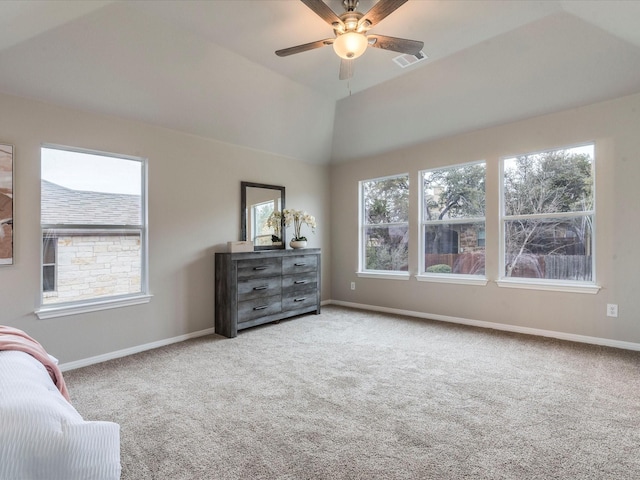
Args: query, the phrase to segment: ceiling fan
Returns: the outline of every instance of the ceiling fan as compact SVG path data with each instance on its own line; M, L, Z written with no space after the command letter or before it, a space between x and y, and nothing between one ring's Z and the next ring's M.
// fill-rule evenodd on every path
M300 0L333 28L335 37L283 49L275 51L276 55L283 57L333 44L334 50L341 59L339 80L350 79L353 75L353 60L362 55L369 46L411 55L419 56L424 45L422 41L411 40L374 34L367 34L369 30L409 0L380 0L365 14L357 11L359 0L342 0L346 11L339 16L322 0Z

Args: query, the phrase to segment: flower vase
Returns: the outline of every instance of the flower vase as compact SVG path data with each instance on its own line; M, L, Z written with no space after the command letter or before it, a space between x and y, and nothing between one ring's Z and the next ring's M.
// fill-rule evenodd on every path
M307 243L307 241L305 240L291 240L290 243L291 248L296 249L301 249L306 247Z

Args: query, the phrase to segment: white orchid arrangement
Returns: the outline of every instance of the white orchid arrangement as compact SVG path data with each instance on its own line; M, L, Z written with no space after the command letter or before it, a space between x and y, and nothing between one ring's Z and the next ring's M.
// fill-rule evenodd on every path
M285 225L288 226L293 225L294 229L294 241L305 241L308 239L302 235L301 230L302 225L305 224L311 228L313 233L315 233L316 223L315 217L307 213L306 211L290 209L286 209L282 211L285 221Z
M281 242L281 237L282 219L283 213L279 211L273 211L267 220L266 224L269 228L273 230L272 241L275 242Z

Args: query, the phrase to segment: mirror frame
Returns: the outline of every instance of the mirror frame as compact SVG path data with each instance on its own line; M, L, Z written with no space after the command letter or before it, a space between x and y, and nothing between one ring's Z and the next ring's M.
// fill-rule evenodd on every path
M247 238L247 188L257 188L279 190L281 197L281 209L285 210L285 187L281 186L249 182L241 181L241 240L246 242ZM286 249L286 234L284 222L284 218L282 218L282 224L281 228L282 236L282 240L281 245L254 246L254 250L267 250Z

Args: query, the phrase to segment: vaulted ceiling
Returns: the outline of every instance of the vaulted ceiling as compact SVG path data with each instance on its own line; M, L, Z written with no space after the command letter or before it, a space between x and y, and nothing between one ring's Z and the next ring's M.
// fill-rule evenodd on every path
M372 48L356 61L353 79L338 80L339 59L330 46L283 58L275 56L274 50L331 37L331 28L299 0L141 1L7 0L0 2L0 92L32 98L93 112L140 120L173 129L315 163L347 161L462 132L640 92L640 1L550 1L410 0L373 28L371 32L423 41L426 60L402 70L392 59L399 54ZM325 0L336 13L344 11L340 0ZM359 11L366 12L376 0L360 0Z

